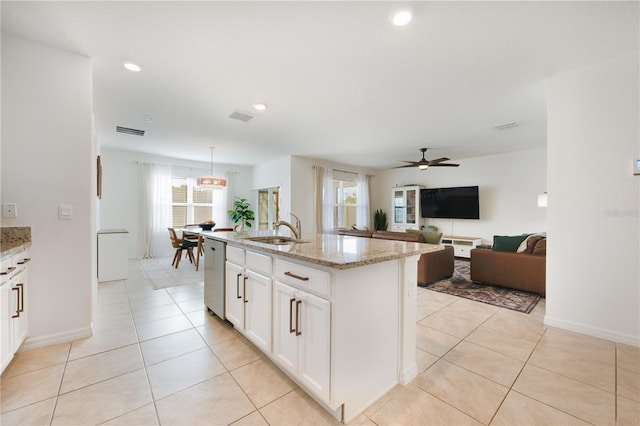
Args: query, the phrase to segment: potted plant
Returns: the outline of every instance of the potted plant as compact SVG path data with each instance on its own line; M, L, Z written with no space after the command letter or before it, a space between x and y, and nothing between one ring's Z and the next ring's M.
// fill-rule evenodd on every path
M380 209L376 211L375 210L374 219L374 230L381 230L383 231L387 229L388 225L386 213Z
M251 228L251 223L254 219L254 212L250 208L250 204L247 199L243 198L236 197L236 199L234 202L234 209L228 211L228 216L234 223L238 224L233 228L240 234L246 234L246 228Z

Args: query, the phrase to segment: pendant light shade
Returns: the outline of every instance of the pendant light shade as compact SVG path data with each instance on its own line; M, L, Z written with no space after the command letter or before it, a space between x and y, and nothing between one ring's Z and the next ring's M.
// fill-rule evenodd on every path
M223 189L227 183L225 179L220 177L213 177L213 151L214 147L210 147L211 153L211 167L209 176L202 176L197 179L197 184L200 188L207 189Z

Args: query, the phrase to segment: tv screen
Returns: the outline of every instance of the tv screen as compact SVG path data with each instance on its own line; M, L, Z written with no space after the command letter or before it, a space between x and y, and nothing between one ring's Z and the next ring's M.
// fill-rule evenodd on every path
M478 186L467 186L463 187L435 188L420 189L421 211L422 218L442 218L465 219L479 219L479 205Z

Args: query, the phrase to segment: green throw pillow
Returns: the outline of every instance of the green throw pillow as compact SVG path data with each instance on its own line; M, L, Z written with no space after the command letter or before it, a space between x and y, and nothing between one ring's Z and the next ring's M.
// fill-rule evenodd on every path
M416 230L408 229L410 230L406 230L406 232L411 233L417 233L422 234L425 243L435 244L439 244L442 236L441 232L426 231Z
M500 251L516 252L521 243L531 234L521 234L523 235L511 236L505 236L495 235L493 239L493 250Z

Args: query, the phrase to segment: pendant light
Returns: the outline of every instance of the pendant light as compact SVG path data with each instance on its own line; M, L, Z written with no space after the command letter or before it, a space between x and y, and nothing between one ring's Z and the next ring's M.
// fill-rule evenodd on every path
M223 178L213 176L213 153L214 147L210 147L211 153L211 172L209 176L202 176L197 179L197 184L200 188L207 189L222 189L226 187L227 181Z

